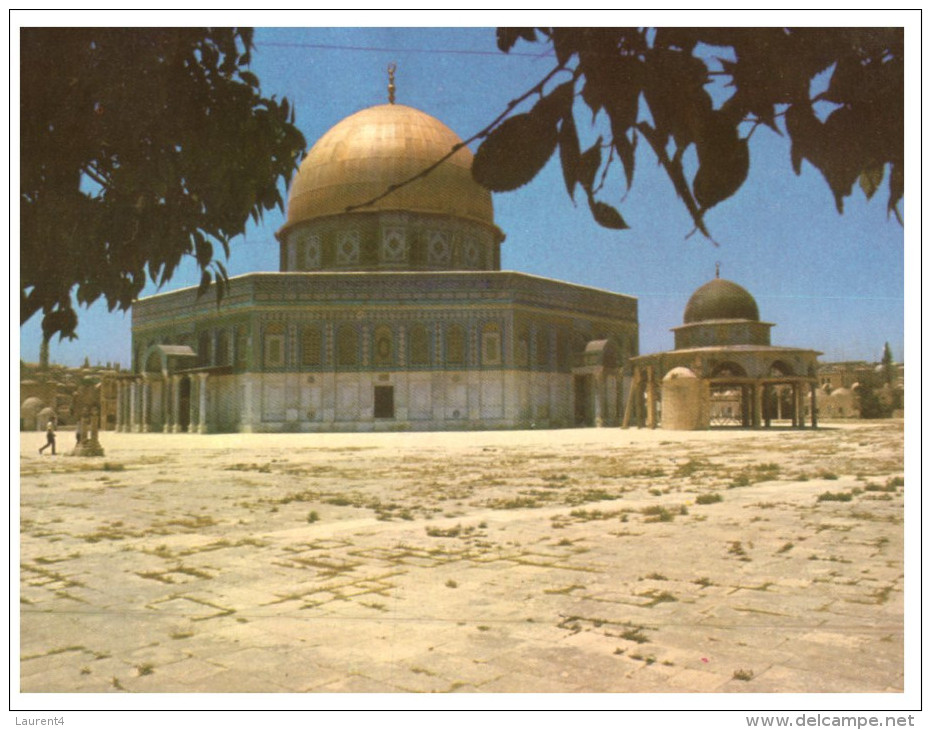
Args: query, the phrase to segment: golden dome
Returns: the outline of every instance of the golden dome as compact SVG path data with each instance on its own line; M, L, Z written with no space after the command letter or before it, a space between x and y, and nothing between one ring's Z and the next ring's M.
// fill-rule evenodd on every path
M440 159L462 140L445 125L428 114L404 105L387 104L367 108L342 120L321 137L306 156L292 182L289 194L286 229L299 223L346 212L347 207L361 204L384 193L388 188L412 177ZM471 178L472 152L463 145L455 154L427 176L399 189L360 211L403 211L450 215L494 226L491 194Z

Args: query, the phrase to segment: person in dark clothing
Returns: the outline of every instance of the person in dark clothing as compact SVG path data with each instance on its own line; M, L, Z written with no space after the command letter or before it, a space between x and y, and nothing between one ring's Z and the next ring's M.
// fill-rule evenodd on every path
M39 449L39 453L42 454L46 448L51 447L51 452L53 456L56 453L55 448L56 443L55 436L54 423L49 420L46 433L47 439L47 443Z

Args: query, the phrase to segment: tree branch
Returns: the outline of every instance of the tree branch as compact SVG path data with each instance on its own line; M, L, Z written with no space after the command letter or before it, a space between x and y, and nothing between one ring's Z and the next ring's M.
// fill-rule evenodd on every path
M387 197L396 191L426 176L457 153L461 148L478 139L484 138L499 124L510 115L513 109L528 98L537 93L542 93L545 84L559 72L565 69L564 64L560 64L551 70L540 82L516 99L509 102L505 110L494 119L490 124L464 141L453 146L450 151L434 163L412 176L399 183L391 185L382 193L362 203L345 207L345 212L351 212L363 208L369 207Z
M673 184L677 193L684 203L697 229L716 246L718 245L710 235L703 221L703 215L692 195L684 176L681 164L681 159L670 160L662 141L657 136L654 129L645 122L636 123L636 128L648 141ZM682 149L678 153L681 157Z

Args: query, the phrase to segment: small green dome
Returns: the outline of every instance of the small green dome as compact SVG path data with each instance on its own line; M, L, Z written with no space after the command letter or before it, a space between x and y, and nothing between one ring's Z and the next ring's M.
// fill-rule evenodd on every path
M687 324L716 320L744 320L759 321L759 313L757 303L747 290L735 283L725 279L715 278L697 289L691 297L685 309L683 321Z

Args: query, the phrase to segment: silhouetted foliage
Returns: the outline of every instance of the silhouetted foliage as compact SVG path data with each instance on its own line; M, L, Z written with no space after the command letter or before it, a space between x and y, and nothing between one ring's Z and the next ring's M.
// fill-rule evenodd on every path
M849 28L498 28L498 48L507 53L520 41L552 45L559 70L572 78L550 89L539 87L539 99L529 112L511 115L479 134L485 138L475 155L474 179L493 191L511 190L532 180L558 147L562 170L570 197L579 186L585 191L595 221L610 228L627 228L619 210L595 197L602 192L609 167L619 159L628 190L634 181L636 148L641 138L649 145L687 209L697 229L710 238L703 219L708 210L732 196L745 181L750 167L749 137L760 124L790 138L792 167L798 175L804 159L820 171L831 189L840 213L856 182L870 199L888 174L888 211L899 218L897 206L903 195L904 38L903 29ZM582 152L576 122L581 113L575 102L577 95L607 136ZM685 158L694 147L696 161Z
M882 375L884 384L894 384L896 377L894 366L894 361L890 345L886 341L884 348L881 364L882 368Z
M287 99L263 98L257 77L248 70L252 48L252 29L210 29L30 28L21 30L21 323L42 311L44 336L73 337L77 319L73 301L85 306L103 297L110 309L127 310L149 278L161 285L172 276L183 256L193 256L201 272L201 294L216 280L218 297L226 281L225 267L214 251L219 244L228 258L230 239L243 232L249 219L259 220L265 211L284 206L278 183L289 181L305 146Z

